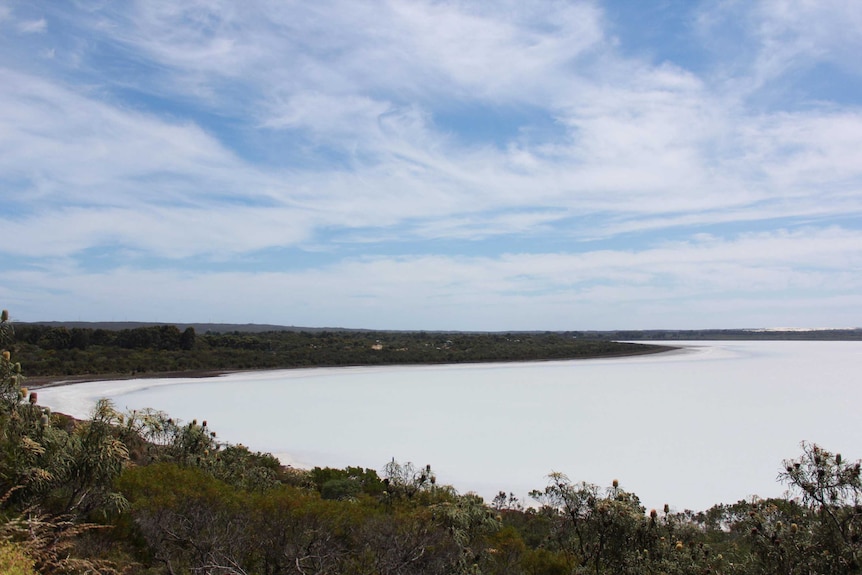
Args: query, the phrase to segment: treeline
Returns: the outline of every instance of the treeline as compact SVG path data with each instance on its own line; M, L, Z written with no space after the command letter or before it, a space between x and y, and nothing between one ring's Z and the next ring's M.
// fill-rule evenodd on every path
M547 486L532 492L528 503L502 491L490 502L440 483L431 467L391 461L379 471L357 467L303 471L282 467L273 456L221 442L205 421L181 422L160 411L117 412L106 400L97 404L90 420L77 421L39 406L37 394L25 389L21 365L11 351L11 334L4 311L0 331L0 574L21 575L123 574L128 575L532 575L765 574L859 573L862 548L862 489L859 463L806 443L799 458L785 461L780 476L794 494L788 498L743 501L698 512L643 508L636 494L616 481L604 488L551 473Z
M175 325L165 325L118 330L114 331L105 329L53 327L36 324L24 324L17 327L17 338L20 342L30 344L46 350L87 350L90 346L115 347L127 349L182 350L193 349L197 334L192 326L181 331Z
M547 360L614 356L661 351L662 347L583 338L567 333L476 334L427 332L323 331L318 332L290 331L206 333L199 336L191 326L181 330L174 325L152 326L115 330L24 324L16 326L15 354L31 367L31 376L64 376L106 374L122 375L197 370L257 369L326 366Z
M817 329L813 330L773 329L768 330L752 329L716 329L694 330L631 330L572 332L577 337L601 340L647 341L724 340L763 340L776 341L781 340L804 341L855 341L862 340L862 328L853 329Z

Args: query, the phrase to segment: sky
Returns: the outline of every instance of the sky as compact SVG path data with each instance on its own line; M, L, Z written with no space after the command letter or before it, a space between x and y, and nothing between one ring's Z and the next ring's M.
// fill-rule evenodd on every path
M862 326L862 58L862 3L855 0L456 1L390 0L20 1L0 1L0 267L0 303L15 320L218 322L385 329L490 330L668 329Z

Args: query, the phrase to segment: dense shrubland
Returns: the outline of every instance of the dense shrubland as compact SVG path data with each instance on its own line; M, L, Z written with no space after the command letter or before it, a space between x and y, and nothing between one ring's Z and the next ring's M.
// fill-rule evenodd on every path
M348 331L272 331L260 333L237 332L197 334L192 326L181 331L175 326L154 326L117 330L78 328L28 324L17 326L16 356L27 365L30 376L68 376L92 374L112 374L119 375L196 370L220 370L352 365L368 365L559 359L612 356L661 351L664 347L579 338L567 333L490 334Z
M91 419L80 422L40 407L36 394L26 391L18 357L10 352L12 334L4 311L0 331L0 495L0 572L14 575L91 573L251 575L302 574L496 574L519 575L591 574L767 574L858 573L862 548L862 513L860 465L812 444L803 444L801 457L784 462L779 476L793 492L788 498L743 501L699 512L644 509L637 496L616 481L606 489L551 473L547 487L533 492L528 503L502 492L490 502L439 483L432 468L390 461L381 471L363 468L297 470L283 467L272 456L221 442L205 421L180 422L153 410L120 414L105 400L96 405Z

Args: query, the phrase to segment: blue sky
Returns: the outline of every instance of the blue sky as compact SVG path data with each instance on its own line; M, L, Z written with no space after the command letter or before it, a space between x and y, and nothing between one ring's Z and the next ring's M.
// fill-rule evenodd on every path
M0 300L16 320L223 322L406 329L518 330L862 326L862 59L862 4L854 0L511 2L367 1L147 1L137 2L0 2L0 220L2 228Z

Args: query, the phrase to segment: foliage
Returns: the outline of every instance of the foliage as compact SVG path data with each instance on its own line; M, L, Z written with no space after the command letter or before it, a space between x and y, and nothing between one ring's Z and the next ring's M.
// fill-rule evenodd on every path
M348 467L344 469L322 468L316 467L309 471L309 479L324 499L353 499L361 493L374 496L382 494L386 490L386 485L380 478L375 470L361 467Z
M181 467L171 463L157 463L149 466L127 469L118 485L131 502L136 527L146 542L154 560L165 564L171 573L175 567L182 565L192 568L205 568L209 565L219 563L227 555L233 556L242 550L236 546L242 544L242 534L245 527L241 522L227 520L240 514L240 499L236 491L228 485L213 478L199 469Z
M37 575L34 569L34 561L26 554L21 545L13 543L0 543L0 573L7 575Z
M768 540L772 543L770 550L762 549L761 554L785 563L800 572L806 567L832 573L851 573L860 571L862 564L862 482L860 478L860 462L847 462L840 453L834 454L815 444L803 443L801 457L783 462L785 469L779 477L802 496L801 511L790 513L778 506L771 510L772 520L763 512L758 516L759 522L751 531L757 530L757 541L762 543Z
M666 348L652 345L624 343L582 337L569 333L514 333L498 334L352 331L273 331L258 333L231 332L198 334L190 327L181 332L176 326L152 326L114 331L98 329L27 324L18 327L16 353L28 366L31 374L42 376L64 376L102 374L135 375L144 373L353 365L413 364L585 358L655 352Z
M37 507L31 507L0 524L0 537L5 540L14 542L9 559L15 559L19 569L32 564L33 572L42 575L90 574L117 575L122 571L113 562L103 558L82 556L88 554L79 552L88 535L103 529L101 525L78 521L73 516L58 516L39 512ZM26 561L21 560L22 554ZM29 573L25 569L22 573Z

